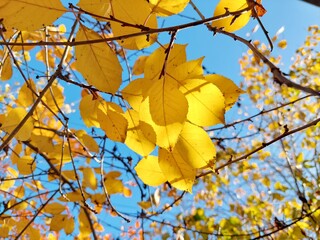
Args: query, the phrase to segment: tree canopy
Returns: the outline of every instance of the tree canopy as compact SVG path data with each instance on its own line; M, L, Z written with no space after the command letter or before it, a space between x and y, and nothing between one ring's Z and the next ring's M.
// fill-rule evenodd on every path
M1 89L0 136L1 180L0 237L12 239L53 239L64 238L87 239L148 239L159 237L163 239L264 239L316 239L320 230L320 183L319 132L320 60L319 47L320 31L318 26L310 26L304 44L297 50L288 73L281 69L282 58L272 52L274 48L285 49L288 41L280 37L282 30L271 36L263 22L263 16L267 11L260 0L221 0L212 6L212 16L206 17L192 0L105 0L101 1L81 0L76 4L55 0L5 0L0 5L0 67ZM205 26L211 37L221 35L245 46L247 50L239 61L243 81L238 84L218 72L214 73L203 64L204 55L192 60L188 56L188 38L182 44L178 34L198 26ZM263 39L252 40L236 33L255 19L264 35ZM176 24L161 25L178 16L185 20ZM187 7L193 9L194 17L182 15ZM225 117L230 112L231 121Z

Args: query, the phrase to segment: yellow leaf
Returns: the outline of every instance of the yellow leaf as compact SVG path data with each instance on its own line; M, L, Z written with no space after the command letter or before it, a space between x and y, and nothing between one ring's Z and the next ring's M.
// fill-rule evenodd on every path
M159 150L159 164L160 168L165 176L168 180L171 185L177 189L187 191L191 193L196 174L196 170L189 165L183 158L178 151L173 150L173 152L166 151L168 150L161 148Z
M231 16L211 22L213 27L222 28L224 30L228 32L233 32L238 30L245 26L249 21L251 15L251 11L247 11L239 16ZM237 11L244 9L248 7L247 0L220 0L214 11L214 16L218 16L226 13L226 7L230 12Z
M100 16L104 17L108 17L111 9L110 6L110 0L80 0L78 4L77 5L82 9L86 11L94 14ZM97 20L100 21L106 21L105 19L96 17Z
M182 129L184 123L186 119L186 115L188 110L188 105L186 99L180 91L169 84L165 84L163 79L156 81L149 91L149 96L142 103L140 107L140 121L150 125L153 129L156 134L156 142L158 146L169 149L174 147L177 141L179 135ZM141 129L146 137L145 128L142 124Z
M64 228L64 230L67 236L68 235L69 235L73 233L75 226L75 222L73 217L68 217L66 220L66 224Z
M161 47L155 50L148 58L145 64L144 76L146 79L153 80L158 80L164 64L166 55L166 49L168 45L163 46L165 47ZM174 44L170 50L170 53L168 58L166 62L166 72L169 76L174 73L177 66L182 64L186 62L186 45Z
M196 78L203 78L203 71L202 64L204 57L201 57L201 58L194 60L190 60L192 61L185 62L176 67L174 71L171 73L170 73L172 77L176 80L180 82L187 79Z
M86 95L82 97L82 98L79 105L80 113L83 121L87 127L100 127L100 125L98 121L97 112L98 107L100 103L99 102L97 99L93 99L93 96L91 95Z
M95 44L91 44L79 45L75 47L75 50L77 70L80 72L87 81L90 84L97 88L98 90L114 94L118 89L122 81L122 69L118 59L115 53L106 42ZM100 35L84 26L80 26L80 28L76 36L76 41L84 41L102 39Z
M45 94L43 99L44 101L51 110L56 113L60 110L64 103L64 100L63 87L58 85L52 85L50 90Z
M15 108L11 110L10 110L2 126L1 125L1 130L2 130L10 134L20 123L27 114L27 111L23 108ZM21 141L25 141L29 139L31 135L34 126L31 118L29 118L21 128L15 136L16 139Z
M97 188L97 179L94 172L91 167L90 168L87 167L82 169L83 175L83 179L82 183L83 187L88 187L92 189L92 190L96 190Z
M106 177L105 182L105 183L107 190L108 194L112 194L123 193L123 189L124 187L122 181L114 178Z
M151 207L152 207L152 205L151 201L140 201L142 202L138 202L138 204L142 209L146 210Z
M65 198L64 196L59 197L58 199L63 202L69 202L67 201L75 202L79 202L83 201L83 198L80 192L81 191L76 191L78 192L69 192L65 194ZM84 193L85 198L89 197L87 193Z
M36 167L36 162L35 162L33 157L29 156L22 156L18 161L17 166L19 173L19 174L23 175L27 175L32 174Z
M139 123L139 114L137 111L133 110L128 110L124 115L128 122L127 136L126 137L125 144L131 149L137 153L143 156L147 156L148 155L154 150L155 146L156 139L156 135L154 135L154 139L153 141L149 141L145 136L140 128Z
M23 199L21 198L23 198L25 193L24 188L23 186L18 186L14 191L14 196L17 198Z
M128 198L132 196L132 190L131 192L130 188L124 187L123 190L123 195Z
M32 79L27 80L20 89L19 92L17 99L18 100L16 100L19 105L23 107L28 107L33 104L36 98L36 96L32 91L36 92L36 88L35 84Z
M92 232L90 226L91 225L85 212L83 208L80 208L80 212L78 218L79 228L79 232L80 232L78 237L79 239L83 239L88 238L91 234Z
M26 1L14 0L2 0L0 11L0 15L3 20L4 26L9 29L14 28L21 30L30 30L28 31L36 30L44 26L50 25L59 17L67 11L62 5L60 0L49 0L45 1L39 0L30 0Z
M62 213L66 208L65 206L59 203L55 202L54 203L50 203L45 206L43 210L43 212L50 214L55 215Z
M132 74L135 75L139 75L144 73L144 71L145 63L148 58L148 56L139 56L137 60L136 60L132 70Z
M144 26L148 28L157 28L157 22L156 15L152 13L150 8L148 4L145 0L111 0L112 7L111 16L122 21L139 26ZM118 40L118 43L125 48L131 49L135 49L139 50L149 46L155 42L157 38L157 34L153 34L146 36L144 35ZM141 29L124 25L123 24L112 21L111 25L114 36L122 36L139 32L141 32Z
M54 231L58 232L66 226L66 222L67 216L66 214L60 214L62 215L57 214L56 216L55 214L51 220L50 227L50 231Z
M285 49L287 46L287 41L286 40L282 40L278 42L278 47L282 49Z
M115 111L114 105L118 106L117 105L110 102L99 106L97 113L99 124L100 122L100 128L104 130L108 138L114 141L123 142L125 141L127 131L128 123L128 122L122 113L122 109L117 108L117 111Z
M225 99L226 110L229 110L234 104L238 99L239 95L245 92L234 84L233 81L227 78L217 74L211 74L205 76L205 80L212 83L218 87L222 93Z
M137 173L140 179L146 184L152 186L157 186L163 184L167 180L164 174L160 168L158 161L158 157L154 156L148 156L146 157L145 157L140 160L135 168L135 170Z
M12 66L10 58L8 52L5 54L1 49L0 51L1 60L0 63L0 79L4 81L11 79L12 75ZM1 9L0 11L1 13Z
M80 130L75 133L75 134L79 139L83 145L87 147L89 151L96 152L94 153L99 153L99 147L95 140L90 136L83 130Z
M200 126L211 126L220 123L224 123L225 104L225 100L221 92L218 87L211 83L201 79L189 79L191 80L186 80L180 89L184 94L188 102L189 109L188 112L187 119L193 123Z
M53 145L52 138L50 137L45 136L41 135L37 135L33 132L31 136L31 143L39 149L39 151L48 153L53 151Z
M10 229L8 225L7 224L3 224L0 228L0 237L3 238L7 238L9 235L9 231Z
M146 84L149 85L150 85L150 81L146 81L145 79L139 78L141 79L137 79L129 83L121 92L124 99L129 103L132 108L138 111L140 107L140 105L143 99L143 89L146 88Z
M201 128L190 123L186 122L182 130L177 143L175 147L174 151L178 151L180 155L188 164L194 168L201 168L208 167L213 168L215 161L216 151L211 139L206 132Z
M160 16L170 16L174 14L177 14L183 11L184 9L188 4L190 0L173 0L175 1L169 0L149 0L149 2L152 7L152 11L156 13Z

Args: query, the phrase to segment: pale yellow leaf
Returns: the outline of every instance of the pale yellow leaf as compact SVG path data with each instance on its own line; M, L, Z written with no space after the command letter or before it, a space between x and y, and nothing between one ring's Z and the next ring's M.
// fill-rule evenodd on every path
M232 15L228 17L221 19L213 21L212 24L213 27L222 28L226 31L229 32L233 32L238 30L245 26L249 21L251 15L251 11L247 11L240 15L241 16L236 16ZM214 11L214 16L218 16L226 13L227 8L229 12L238 11L244 9L248 7L247 0L220 0Z
M2 126L1 125L1 130L2 130L10 134L20 123L27 114L27 111L23 108L15 108L11 110L10 110ZM31 136L32 131L34 127L32 118L28 118L28 119L20 129L16 135L15 136L16 140L24 141L28 140Z
M78 216L79 232L78 238L81 239L88 239L88 238L92 233L92 231L90 227L91 225L88 219L87 215L82 207L81 209L80 207L80 211Z
M76 63L77 69L83 76L87 81L87 82L101 91L102 91L114 94L120 86L122 81L122 69L116 54L105 41L101 43L93 44L89 44L79 45L75 47ZM76 37L76 41L82 41L95 40L102 39L101 36L92 30L81 25Z
M121 92L124 99L129 103L132 108L138 111L141 103L143 99L143 91L146 87L146 85L150 85L150 81L146 81L145 79L139 78L141 79L137 79L129 83Z
M105 181L105 185L107 189L108 194L112 194L123 193L123 189L124 187L122 181L118 179L112 178L110 178L106 177L104 183Z
M27 156L22 156L18 161L17 166L19 173L19 174L23 175L27 175L32 174L36 167L36 162L33 157L29 156L25 155Z
M28 80L23 84L19 91L18 96L16 101L20 106L24 107L28 107L33 104L37 97L36 96L33 92L37 93L36 92L36 87L34 81L31 79Z
M142 103L140 107L140 121L150 125L156 134L156 141L157 145L164 148L169 149L173 148L176 143L185 121L188 109L188 105L186 99L183 95L179 90L174 88L168 84L163 84L163 80L158 80L152 87L149 92L150 96L145 99ZM150 135L150 132L145 132L145 125L141 125L141 128L146 137L150 140L146 135Z
M60 111L64 103L64 97L63 90L64 90L62 86L56 85L52 85L49 91L44 95L43 100L47 105L53 112L58 113L59 109Z
M192 61L185 62L177 66L172 73L170 73L173 78L179 82L187 79L196 78L203 78L203 71L202 64L204 57L201 57L201 58L194 60L190 60Z
M190 0L149 0L149 2L152 8L152 11L156 13L160 16L170 16L174 14L177 14L183 11L184 9L188 4Z
M96 142L93 137L89 136L86 132L87 131L81 130L79 130L75 132L75 134L83 145L89 149L87 150L97 153L99 152L99 147L97 143Z
M193 123L200 126L209 126L224 122L225 104L225 100L221 91L213 84L207 81L200 79L189 79L184 82L180 89L185 95L185 96L188 101L189 110L188 111L187 119Z
M111 0L112 10L110 15L119 20L130 23L130 24L144 26L144 27L157 29L157 22L156 15L152 13L147 1L143 0ZM149 46L155 42L157 38L157 34L151 34L147 36L144 35L118 40L118 43L125 48L138 50ZM111 25L114 36L123 36L134 33L141 32L141 29L124 25L115 21L111 21Z
M139 114L137 111L133 110L128 110L124 115L128 122L127 136L126 137L125 144L131 149L137 153L143 156L146 156L150 154L154 149L155 147L156 137L154 134L154 139L153 141L149 141L145 136L142 131L139 124Z
M168 46L168 45L163 46L165 47L161 47L155 50L148 58L145 64L144 77L147 79L151 80L155 80L159 79L160 74L163 68L166 56L166 52L165 52ZM168 58L166 62L166 67L165 69L167 74L170 76L170 74L174 74L176 67L181 64L185 62L186 62L186 45L174 44L170 50L170 53Z
M201 168L208 167L212 168L214 167L216 152L215 147L211 140L206 131L201 128L190 123L186 122L181 132L177 143L175 147L174 151L178 151L179 153L188 164L194 168Z
M211 74L205 76L205 80L212 83L218 87L222 93L225 99L226 110L229 110L234 104L237 101L240 94L245 93L244 91L240 89L237 85L233 83L233 81L227 78L217 74Z
M135 170L137 173L140 179L146 184L150 186L157 186L162 184L167 181L166 176L165 178L164 174L160 168L158 161L158 157L154 156L148 156L146 157L145 157L140 160L135 168Z
M105 132L108 138L114 141L123 142L125 141L127 130L128 125L128 121L126 119L123 115L123 113L122 109L117 108L117 112L116 110L114 104L109 102L110 103L101 104L98 109L97 113L98 120L100 124L101 130L102 128Z
M67 11L63 6L60 0L45 0L47 1L40 0L27 0L23 1L19 0L2 0L0 7L0 15L3 20L4 26L9 29L14 28L21 30L30 30L28 31L36 30L44 26L50 25L57 19Z
M188 164L178 152L174 150L170 152L165 149L161 148L159 150L159 166L166 178L172 186L180 190L187 191L191 193L193 184L195 180L196 174L196 170Z

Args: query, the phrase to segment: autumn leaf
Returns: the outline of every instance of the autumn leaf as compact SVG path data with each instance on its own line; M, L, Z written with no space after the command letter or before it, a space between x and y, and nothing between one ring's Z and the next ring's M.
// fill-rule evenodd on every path
M0 15L6 28L10 29L15 28L19 30L30 30L28 31L36 30L44 26L50 25L63 14L67 11L66 10L61 3L60 0L49 0L45 1L39 0L30 0L26 1L12 0L3 0L1 4L0 11Z
M242 14L236 16L232 15L228 17L221 19L215 20L212 22L212 26L215 27L219 28L223 28L223 30L229 32L233 32L238 30L245 26L249 21L250 19L251 13L252 12L247 10L247 11L242 13ZM226 9L230 12L239 11L248 8L248 5L247 0L236 0L238 1L230 0L220 0L214 11L214 16L218 16L226 13Z
M148 156L141 159L135 168L135 170L137 173L140 179L146 184L152 186L157 186L164 183L166 180L166 178L164 174L160 168L158 161L158 157L154 156Z
M111 0L111 9L110 17L135 25L133 26L140 26L147 29L152 28L157 29L157 22L156 15L152 13L147 2L143 0ZM135 37L128 38L124 38L118 41L119 44L125 48L131 49L135 49L139 50L149 46L155 42L157 38L157 34L152 34L147 36L143 35ZM123 36L139 32L141 32L141 29L123 24L116 21L112 21L111 25L114 36ZM139 9L139 11L136 10Z
M160 16L170 16L174 14L177 14L183 11L186 6L188 5L189 1L190 0L177 0L173 1L169 0L149 0L149 4L151 5L152 9L152 11L156 13Z
M110 93L115 93L120 86L122 79L121 75L122 73L122 69L118 59L114 51L110 47L107 43L101 42L103 43L93 44L79 45L75 47L76 62L77 70L80 72L90 85L91 85L102 91ZM76 37L76 41L83 41L103 39L100 35L88 28L84 26L80 26L79 30Z
M196 174L196 170L188 164L178 151L174 150L171 152L165 149L161 148L159 150L159 164L160 168L164 175L171 185L180 190L187 191L191 193Z

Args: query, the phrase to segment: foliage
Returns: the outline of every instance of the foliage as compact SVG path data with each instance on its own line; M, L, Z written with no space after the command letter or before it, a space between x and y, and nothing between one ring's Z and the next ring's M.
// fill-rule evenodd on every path
M3 204L0 216L0 237L5 238L28 238L33 239L66 237L104 239L112 238L108 220L119 221L118 228L121 238L170 237L174 234L179 238L207 238L211 236L261 238L272 234L276 239L291 238L316 237L320 227L319 178L319 133L318 122L320 71L318 44L320 34L317 26L310 27L310 34L304 46L297 50L297 55L288 77L277 67L282 59L273 57L268 46L258 41L251 42L233 33L246 25L252 17L258 19L266 12L260 1L246 0L236 1L222 0L217 4L212 18L205 18L193 2L188 0L171 1L163 0L110 0L100 1L82 0L75 6L70 3L67 9L59 0L42 1L36 0L19 1L6 0L0 5L1 25L0 78L7 83L1 91L1 163L2 171L0 189ZM206 25L209 31L236 39L250 48L240 62L244 83L242 87L257 108L247 110L240 121L225 123L225 113L230 110L244 91L223 75L205 73L202 66L203 56L189 61L186 52L187 45L175 43L180 31L200 25ZM166 27L158 27L159 19L173 18L188 6L192 6L202 20ZM269 44L284 48L287 43L275 36L271 40L262 26ZM121 201L131 203L135 211L118 211ZM241 112L248 101L236 103ZM185 208L184 213L173 209L176 205ZM162 219L169 211L173 220ZM166 39L161 33L170 33Z

